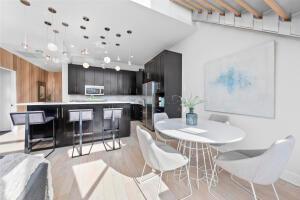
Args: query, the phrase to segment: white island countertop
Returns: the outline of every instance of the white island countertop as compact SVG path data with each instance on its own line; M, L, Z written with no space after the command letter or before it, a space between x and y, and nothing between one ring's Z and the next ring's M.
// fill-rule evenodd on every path
M137 104L142 105L142 102L126 101L80 101L78 102L38 102L22 103L18 103L17 106L26 106L43 105L84 105L89 104L93 105L98 104Z

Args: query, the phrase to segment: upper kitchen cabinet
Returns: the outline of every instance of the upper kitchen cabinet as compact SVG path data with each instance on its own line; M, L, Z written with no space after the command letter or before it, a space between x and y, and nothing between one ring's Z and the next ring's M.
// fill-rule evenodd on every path
M94 67L89 67L87 70L80 65L69 64L68 71L68 93L72 95L73 94L78 94L85 95L85 85L89 85L104 86L104 95L131 95L142 94L143 71L136 72L134 71L129 71L125 70L117 71L114 69L105 69Z
M182 94L182 54L165 50L151 60L145 64L145 73L146 77L145 82L154 81L159 83L158 90L159 93L163 94L165 101L165 106L164 111L172 118L177 117L181 117L181 106L180 97Z
M84 70L85 72L85 85L96 85L95 82L95 69L92 67L89 68Z
M144 73L141 69L140 71L136 72L136 95L142 95L142 86L144 79Z
M99 68L95 68L94 70L95 74L95 85L98 86L103 86L104 84L104 73L103 69Z
M85 73L84 69L80 66L78 65L70 64L68 68L68 93L71 94L83 94L85 93L84 89L85 85Z

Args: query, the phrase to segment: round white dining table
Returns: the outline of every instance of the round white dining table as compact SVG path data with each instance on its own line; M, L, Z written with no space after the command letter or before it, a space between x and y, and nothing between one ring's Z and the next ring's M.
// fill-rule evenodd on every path
M186 124L186 118L173 118L171 119L167 119L159 121L155 125L155 129L157 130L162 134L175 139L186 141L203 143L212 144L225 144L232 143L240 141L245 138L246 134L242 129L224 123L212 121L210 120L198 119L198 124L195 126L190 126Z

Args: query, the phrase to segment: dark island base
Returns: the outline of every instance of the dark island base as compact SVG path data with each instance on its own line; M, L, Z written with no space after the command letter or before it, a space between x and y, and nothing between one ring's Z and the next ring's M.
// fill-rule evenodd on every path
M120 122L120 137L130 137L130 120L141 120L142 116L142 106L135 104L128 104L122 103L120 104L87 104L57 105L33 105L27 106L27 111L36 111L41 110L45 111L46 116L54 116L55 118L56 148L57 147L73 146L73 123L69 122L69 115L68 111L72 109L94 109L94 120L90 122L83 122L83 133L94 133L94 141L101 141L103 137L106 139L111 139L110 135L103 135L103 129L109 126L109 121L103 119L103 108L123 108L122 118ZM33 139L52 137L52 123L43 125L30 125L30 138ZM52 148L52 145L37 144L32 149L33 151ZM83 142L87 143L92 141L92 135L87 134L87 135L83 137ZM75 130L77 134L79 131L79 124L75 122ZM28 149L27 145L24 150Z

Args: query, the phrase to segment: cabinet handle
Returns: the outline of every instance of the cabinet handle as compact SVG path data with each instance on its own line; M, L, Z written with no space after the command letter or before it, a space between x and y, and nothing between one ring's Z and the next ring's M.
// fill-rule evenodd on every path
M62 107L61 110L61 117L64 118L64 113L63 115L64 112L62 111L64 111Z
M58 109L57 107L56 112L56 118L59 118Z

